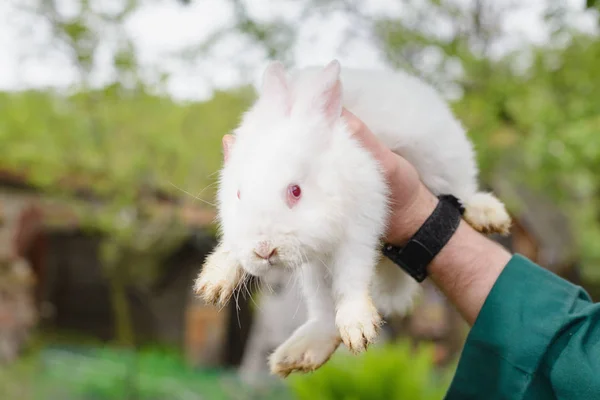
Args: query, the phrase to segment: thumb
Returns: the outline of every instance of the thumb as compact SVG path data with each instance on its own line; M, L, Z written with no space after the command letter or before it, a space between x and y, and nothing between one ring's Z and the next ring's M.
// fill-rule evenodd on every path
M356 138L367 150L371 152L373 156L381 162L386 161L390 158L391 152L360 119L348 110L345 107L342 111L342 117L346 120L347 126L352 136Z

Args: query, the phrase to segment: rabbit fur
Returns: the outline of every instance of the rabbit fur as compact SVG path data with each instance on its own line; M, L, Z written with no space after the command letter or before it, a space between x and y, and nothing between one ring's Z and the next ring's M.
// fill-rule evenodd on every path
M511 221L502 203L495 196L478 190L478 171L472 146L463 128L440 95L429 85L406 73L342 68L336 59L324 67L310 67L288 72L279 61L272 61L264 72L258 98L245 114L234 132L236 139L221 170L217 200L220 242L205 261L201 272L195 282L195 291L209 303L225 306L247 275L261 276L273 268L291 268L301 285L309 317L269 358L271 373L284 377L295 371L313 371L325 363L342 342L351 352L360 353L376 339L384 315L409 313L420 286L398 267L380 256L380 248L389 213L388 190L380 165L351 135L340 110L345 107L360 118L386 146L412 163L426 186L435 194L453 194L465 208L464 219L478 231L507 233Z

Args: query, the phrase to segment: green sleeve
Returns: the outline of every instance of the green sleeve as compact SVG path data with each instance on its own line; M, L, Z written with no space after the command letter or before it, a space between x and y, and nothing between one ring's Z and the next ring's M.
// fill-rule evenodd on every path
M502 399L600 399L600 304L594 304L583 290L521 256L515 254L509 262L488 296L464 346L455 376L446 397L449 400L483 399L487 400Z

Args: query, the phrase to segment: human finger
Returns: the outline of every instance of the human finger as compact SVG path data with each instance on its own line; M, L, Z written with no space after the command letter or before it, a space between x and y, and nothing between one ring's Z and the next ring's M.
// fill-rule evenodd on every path
M362 120L344 107L342 111L342 116L346 121L350 133L359 140L364 147L371 152L374 157L388 170L396 164L396 157L394 153L380 141L377 137Z

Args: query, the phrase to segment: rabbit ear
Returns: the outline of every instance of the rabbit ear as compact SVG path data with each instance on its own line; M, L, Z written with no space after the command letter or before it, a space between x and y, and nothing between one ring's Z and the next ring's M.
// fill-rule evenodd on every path
M231 134L227 134L223 136L222 140L223 156L224 161L225 165L228 162L231 149L235 141L235 137Z
M283 107L284 112L288 114L291 108L289 90L288 84L286 76L286 71L284 65L279 61L271 61L263 73L261 95L260 97L270 102L270 104L276 104Z
M327 122L331 124L341 116L342 108L342 84L340 78L341 66L337 60L333 60L320 71L316 75L312 84L304 93L302 104L302 111L317 112L324 116Z
M329 121L332 121L340 117L342 110L342 85L340 79L341 66L337 60L333 60L322 70L323 87L321 95L322 105L322 110Z

